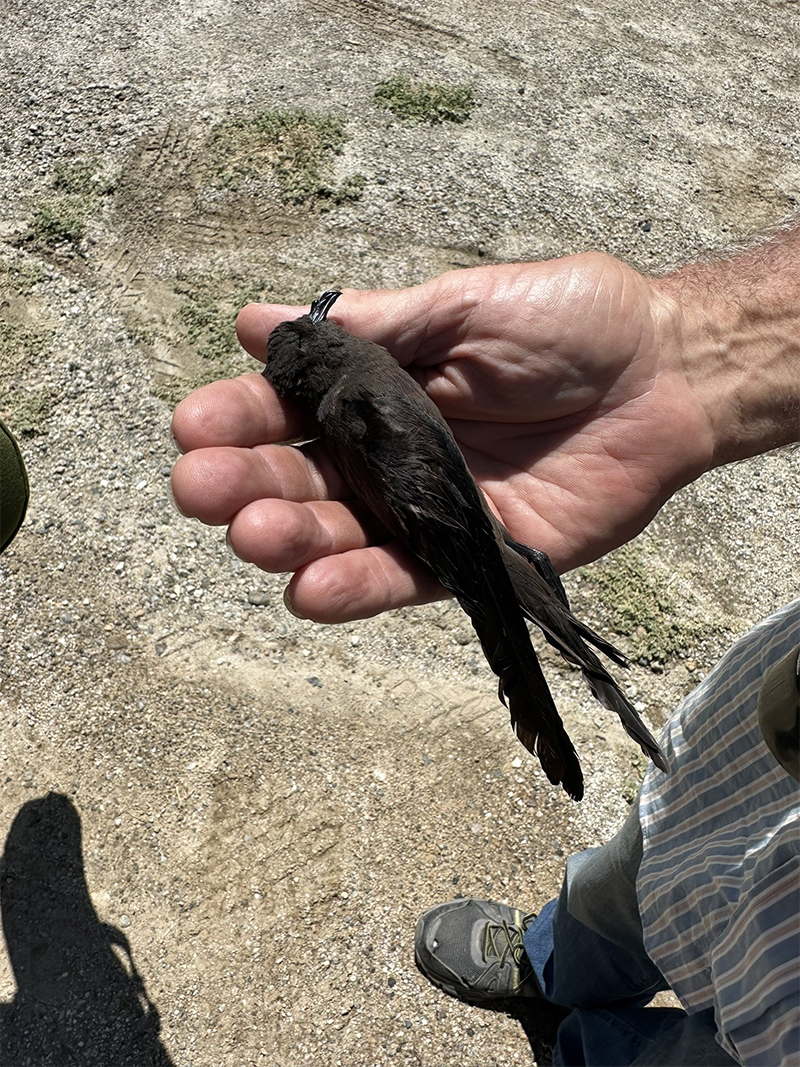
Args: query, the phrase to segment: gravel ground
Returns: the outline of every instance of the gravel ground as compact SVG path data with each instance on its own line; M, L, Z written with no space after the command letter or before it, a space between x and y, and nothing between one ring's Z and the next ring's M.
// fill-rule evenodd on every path
M254 295L297 301L337 284L371 286L412 284L447 268L602 249L653 272L744 238L794 211L798 189L797 2L567 5L512 2L497 25L474 0L431 3L185 0L46 4L28 0L6 4L0 86L3 179L0 203L0 414L19 433L33 488L28 520L0 565L5 634L0 655L0 840L5 841L0 962L0 1062L6 1065L239 1067L532 1064L541 1060L555 1020L541 1011L483 1011L448 1000L424 981L413 966L413 928L421 909L456 894L491 896L536 910L557 890L567 853L604 841L621 822L642 769L636 748L586 700L578 679L546 651L542 659L587 771L587 798L577 806L551 788L511 734L471 630L453 605L435 605L333 629L293 620L281 603L284 579L252 571L225 552L222 533L185 520L170 505L170 404L200 379L250 368L230 339L235 308ZM710 474L674 498L632 548L566 579L578 611L635 656L628 689L656 727L737 634L797 592L800 456L789 449ZM252 117L289 108L343 119L346 138L310 200L287 204L276 167L246 168ZM376 104L375 86L395 74L472 87L476 105L466 123L409 124ZM638 622L619 613L626 575L648 574ZM334 195L359 175L360 199Z

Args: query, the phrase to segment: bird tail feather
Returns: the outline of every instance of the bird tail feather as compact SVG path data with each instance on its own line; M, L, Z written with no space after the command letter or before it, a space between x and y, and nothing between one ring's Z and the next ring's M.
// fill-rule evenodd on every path
M504 593L496 584L487 590L482 617L476 618L469 610L468 604L461 604L469 613L488 662L499 680L498 695L509 710L512 726L520 742L538 758L551 784L561 784L570 797L580 801L584 792L583 776L577 755L557 710L531 641L527 626L517 603L503 604ZM506 595L513 598L513 590L510 586Z
M607 671L595 653L585 642L590 643L620 666L628 666L628 659L612 645L575 617L563 604L549 595L549 586L543 589L544 582L535 565L512 545L506 545L504 557L514 590L524 615L541 629L548 642L558 649L567 661L581 668L591 692L606 709L616 712L625 730L640 746L643 752L662 770L667 770L667 763L657 743L633 706Z

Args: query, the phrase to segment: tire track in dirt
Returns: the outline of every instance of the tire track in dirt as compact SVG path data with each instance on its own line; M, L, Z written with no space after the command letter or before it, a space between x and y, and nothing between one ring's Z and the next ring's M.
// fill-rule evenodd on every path
M380 42L390 40L395 48L399 42L406 45L418 56L424 42L435 52L455 52L472 66L479 66L496 73L517 78L523 75L528 69L522 57L500 48L472 42L455 26L435 22L419 17L401 6L379 0L305 0L305 7L344 26L356 23ZM358 44L363 47L364 41L359 39Z
M277 195L269 196L270 188L232 192L221 187L215 180L213 163L207 160L209 137L188 129L180 130L171 125L161 134L147 139L127 166L118 187L115 205L115 229L126 235L144 256L172 249L190 253L195 249L217 251L222 249L263 247L264 240L289 238L307 223L308 211L284 210L277 202Z
M203 279L216 293L219 306L208 321L230 319L232 329L232 309L222 306L242 285L234 262L242 264L241 276L249 276L249 264L263 260L265 247L277 251L299 231L317 225L315 215L303 206L284 209L269 171L258 183L243 182L241 189L225 189L218 172L218 160L208 151L214 135L209 129L193 129L172 123L141 141L126 163L116 187L107 221L98 243L100 275L135 335L149 348L156 387L174 391L176 382L192 383L231 372L226 365L212 365L198 353L197 341L189 335L182 315L195 287L193 279Z

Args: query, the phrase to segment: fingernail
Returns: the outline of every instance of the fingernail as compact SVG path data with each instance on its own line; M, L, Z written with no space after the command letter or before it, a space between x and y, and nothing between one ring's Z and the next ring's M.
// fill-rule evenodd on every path
M291 615L298 619L304 619L305 617L296 610L290 598L289 588L287 587L284 592L283 598L285 606Z

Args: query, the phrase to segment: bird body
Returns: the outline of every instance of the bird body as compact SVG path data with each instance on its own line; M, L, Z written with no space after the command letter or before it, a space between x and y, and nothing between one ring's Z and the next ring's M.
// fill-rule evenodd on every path
M625 657L571 614L561 582L545 554L516 542L492 514L440 412L424 391L382 346L353 336L324 316L339 293L326 293L312 304L311 314L279 325L269 336L267 364L263 373L279 394L315 417L334 465L353 491L390 532L430 568L470 617L490 666L499 679L499 696L508 705L514 731L528 750L536 754L548 778L577 800L583 795L583 778L578 758L559 715L532 644L525 619L534 622L568 661L581 667L592 692L607 707L617 711L626 729L658 765L667 768L656 742L587 642L622 665Z

